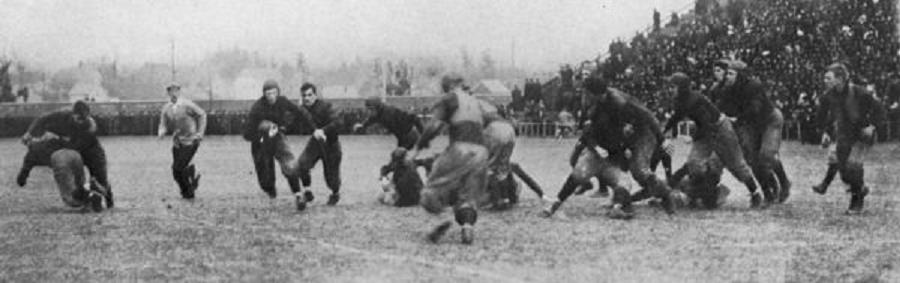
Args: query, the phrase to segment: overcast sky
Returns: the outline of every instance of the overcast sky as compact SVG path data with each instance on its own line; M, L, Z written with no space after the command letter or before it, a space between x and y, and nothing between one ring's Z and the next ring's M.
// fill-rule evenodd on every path
M425 55L457 58L462 47L475 57L486 49L502 65L509 65L514 41L516 64L530 68L553 68L562 62L573 62L593 57L606 48L611 40L632 35L637 30L651 25L653 8L660 10L664 24L672 11L686 11L694 0L541 0L529 1L507 0L361 0L283 1L101 0L0 0L0 53L50 69L71 66L81 60L106 56L127 64L169 61L171 40L176 42L176 59L180 62L195 61L216 50L235 46L259 52L273 58L291 58L299 51L304 51L310 64L319 67L380 55L412 56Z

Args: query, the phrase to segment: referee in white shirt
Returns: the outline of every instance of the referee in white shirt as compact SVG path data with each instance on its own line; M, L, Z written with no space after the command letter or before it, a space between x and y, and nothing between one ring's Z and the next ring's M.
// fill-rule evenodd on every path
M200 176L191 161L197 150L206 130L207 122L206 112L189 99L180 97L180 86L172 84L166 88L169 101L162 107L158 132L160 138L171 132L173 138L173 146L172 150L173 158L172 171L174 179L179 186L182 197L186 199L194 199L194 193L199 185Z

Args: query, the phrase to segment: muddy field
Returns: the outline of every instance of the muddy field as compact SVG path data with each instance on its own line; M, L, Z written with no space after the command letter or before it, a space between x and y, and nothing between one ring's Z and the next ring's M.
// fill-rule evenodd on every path
M24 189L13 183L25 149L16 139L0 139L0 281L187 281L428 282L595 282L696 281L721 282L900 281L900 190L900 149L897 144L882 144L873 150L865 175L872 189L864 216L843 216L849 197L837 181L826 196L815 195L809 188L824 175L824 153L817 147L786 143L781 154L795 187L789 202L763 210L750 210L748 194L730 176L724 177L732 192L727 205L718 211L683 210L671 217L655 207L639 204L637 218L630 221L610 220L603 216L608 199L576 196L563 206L557 216L549 219L537 217L543 203L527 190L522 204L510 211L481 213L477 227L474 246L460 245L458 230L453 230L437 245L426 242L425 235L440 219L417 207L398 209L376 203L378 169L386 161L395 141L387 136L342 136L344 151L342 200L335 208L323 205L329 192L323 182L320 164L313 172L313 190L318 198L306 212L296 212L286 184L279 176L279 198L270 201L256 185L248 144L236 136L213 136L204 141L194 161L204 176L196 201L182 201L170 176L170 141L144 137L111 137L102 139L110 160L110 178L116 192L118 207L102 214L82 213L63 207L48 168L36 169ZM520 162L549 193L557 193L568 171L567 159L574 139L520 139L512 160ZM682 142L677 147L675 163L680 166L689 145ZM289 142L298 153L307 137L292 136ZM441 148L447 143L441 139L434 147Z

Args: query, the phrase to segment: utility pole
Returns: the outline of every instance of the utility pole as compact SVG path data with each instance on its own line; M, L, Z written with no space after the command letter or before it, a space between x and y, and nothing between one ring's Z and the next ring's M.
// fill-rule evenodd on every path
M512 69L514 69L516 68L515 59L515 39L513 39L511 45L511 53L510 57L511 61L511 65Z
M175 59L175 43L174 39L175 38L171 39L171 82L174 83L176 78Z

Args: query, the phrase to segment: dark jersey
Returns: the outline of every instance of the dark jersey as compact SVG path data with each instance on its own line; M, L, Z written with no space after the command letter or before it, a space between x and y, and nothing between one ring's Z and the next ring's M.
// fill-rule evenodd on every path
M651 132L660 142L663 137L658 121L654 117L653 113L647 109L644 105L629 95L616 89L610 89L605 100L596 102L591 112L591 124L583 138L589 146L599 145L612 153L617 150L619 145L629 146L634 144L633 140L638 136L625 136L623 130L627 124L631 126L636 134Z
M682 119L686 118L694 121L697 126L697 131L693 138L700 138L707 134L718 122L721 114L717 108L703 95L695 91L684 89L686 90L679 90L674 102L674 114L667 122L663 130L664 132L673 129Z
M828 90L819 100L819 107L816 116L818 119L818 126L825 131L836 125L838 130L842 132L836 134L856 136L861 128L872 125L879 128L883 127L886 120L885 112L881 104L867 91L861 87L852 84L848 84L839 90Z
M338 142L338 133L341 124L336 112L333 108L331 103L320 99L311 106L304 105L303 108L308 112L311 117L305 125L314 129L322 129L326 136L326 143Z
M256 141L260 139L258 128L260 122L267 120L272 122L283 128L287 127L297 119L307 121L311 120L309 112L282 96L278 96L274 104L269 104L265 97L258 99L251 107L248 119L243 136L247 141Z
M74 120L72 110L61 110L53 112L40 117L32 123L28 130L31 135L37 137L42 135L46 132L51 132L67 140L66 146L79 151L86 149L99 144L99 141L91 130L91 122L79 123Z
M394 135L399 136L407 134L411 129L416 128L421 132L423 127L422 123L416 115L404 111L392 106L386 105L379 105L376 109L375 114L365 121L362 128L366 128L376 123L380 124Z
M719 102L718 108L727 115L733 117L737 118L738 123L763 126L759 123L763 123L767 120L763 118L771 114L775 107L766 94L762 85L758 80L739 75L736 82L730 87L725 88Z

